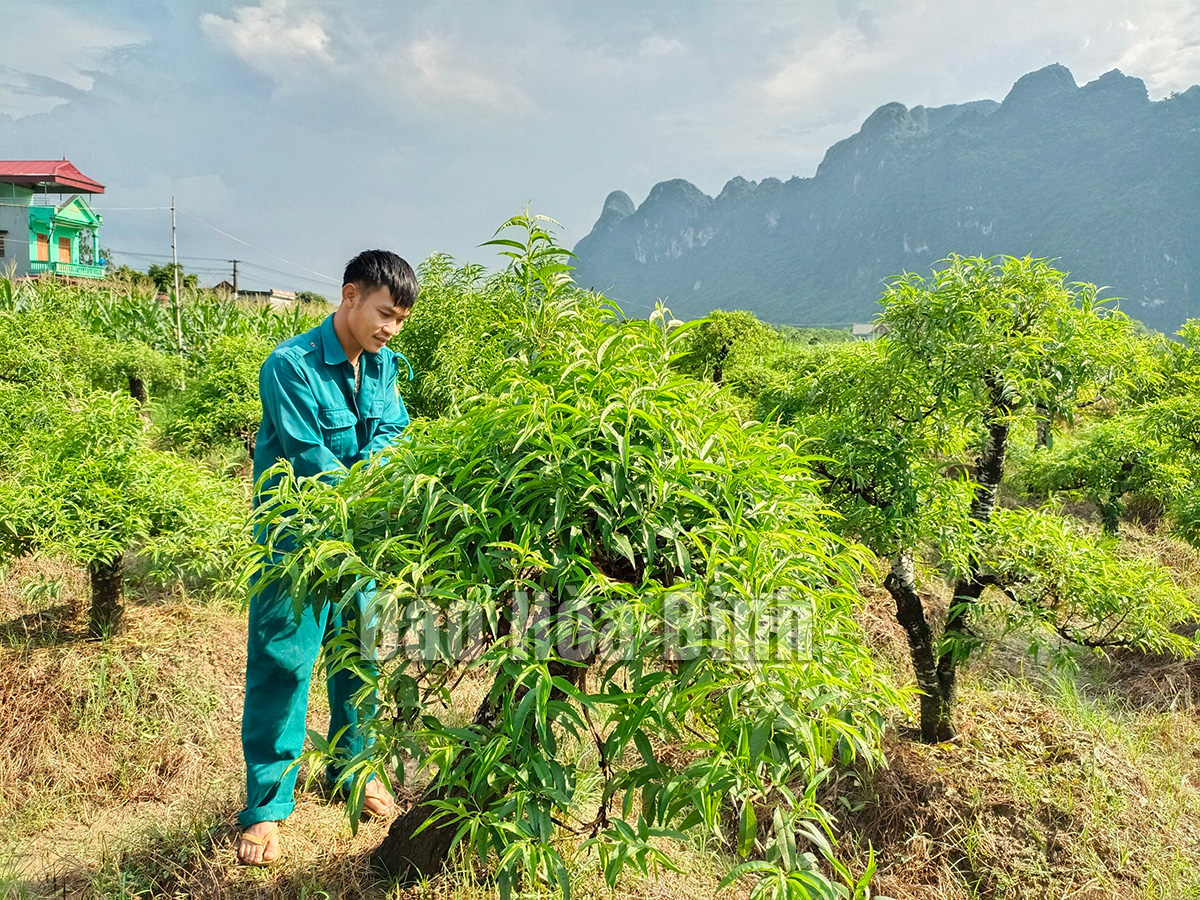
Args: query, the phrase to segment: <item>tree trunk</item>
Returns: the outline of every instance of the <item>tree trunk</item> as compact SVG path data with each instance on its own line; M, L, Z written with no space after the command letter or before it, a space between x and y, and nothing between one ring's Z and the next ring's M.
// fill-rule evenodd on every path
M942 688L937 675L934 657L932 636L915 583L913 561L910 553L904 552L893 559L890 573L885 580L884 585L896 602L896 616L906 633L915 675L920 691L920 722L921 740L926 743L935 743L953 738L952 722L943 697Z
M137 401L139 405L145 405L147 401L148 397L144 382L140 376L134 375L128 376L128 385L131 396Z
M123 589L122 556L119 555L109 562L93 562L88 567L92 592L89 623L89 632L92 637L100 638L110 635L119 630L123 617Z
M1120 520L1122 506L1118 497L1098 503L1104 534L1115 537L1119 535Z
M419 801L392 823L385 838L372 854L370 864L373 869L404 884L411 884L440 872L444 866L458 825L453 822L431 825L418 834L414 833L437 813L435 802L462 798L461 789L435 789L431 787L426 789ZM473 720L476 727L493 728L502 707L491 699L496 692L496 681L478 708ZM581 684L587 669L553 661L548 665L552 676L565 678L573 684ZM556 688L551 693L551 698L562 699L564 694ZM491 797L475 797L478 804L490 803Z
M989 433L987 442L980 457L977 476L977 487L970 514L971 518L980 523L988 523L995 506L998 490L1002 477L1008 438L1008 425L995 419L1005 410L998 406L988 426ZM977 560L972 559L970 571L956 581L943 635L952 638L966 633L969 610L979 598L985 585ZM945 720L940 730L954 732L953 716L956 703L958 651L952 647L941 652L937 664L937 677L940 684Z
M1049 449L1053 447L1052 415L1047 407L1039 404L1036 408L1036 446Z

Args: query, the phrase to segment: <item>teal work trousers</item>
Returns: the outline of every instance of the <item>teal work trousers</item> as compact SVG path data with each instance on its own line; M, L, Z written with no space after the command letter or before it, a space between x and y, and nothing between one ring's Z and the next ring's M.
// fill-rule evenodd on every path
M325 637L347 627L355 627L364 614L370 593L360 591L352 608L340 611L326 603L319 611L306 605L300 620L296 619L291 598L274 584L250 599L246 685L241 734L246 768L246 806L237 817L243 828L261 821L280 821L294 809L294 791L298 770L293 764L303 751L310 679ZM355 704L352 697L364 686L361 678L346 670L331 673L326 669L330 713L329 740L345 729L337 744L338 758L349 760L364 749L364 737L359 727L359 716L371 716L373 703ZM326 778L335 781L339 773L332 764Z

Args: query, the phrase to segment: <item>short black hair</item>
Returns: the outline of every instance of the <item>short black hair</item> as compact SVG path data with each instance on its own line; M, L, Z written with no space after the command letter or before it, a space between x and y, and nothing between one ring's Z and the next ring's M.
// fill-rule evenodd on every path
M368 250L360 253L347 264L343 278L343 285L354 283L365 293L387 286L395 306L410 309L417 299L419 289L415 272L405 260L393 252L382 250Z

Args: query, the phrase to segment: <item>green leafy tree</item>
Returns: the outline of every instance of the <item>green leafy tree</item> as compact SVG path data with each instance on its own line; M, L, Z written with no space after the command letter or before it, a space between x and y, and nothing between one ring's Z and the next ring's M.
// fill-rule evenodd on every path
M534 294L513 326L524 338L483 395L461 401L455 415L414 421L410 439L380 460L355 466L339 483L284 480L262 514L273 560L258 584L281 580L292 595L316 603L344 603L368 581L377 585L373 619L402 634L402 646L380 660L379 707L366 721L375 745L348 765L346 778L368 770L392 784L412 757L432 778L420 801L394 824L373 858L378 867L408 880L439 870L454 844L495 863L500 892L507 897L521 878L549 883L567 896L570 878L554 836L576 834L598 853L609 885L628 867L672 866L671 845L694 831L714 835L753 863L766 895L828 897L856 882L833 854L830 811L821 807L819 790L836 763L876 760L884 710L899 699L873 666L853 616L864 555L832 532L799 434L722 414L716 387L684 376L675 365L685 333L661 309L648 320L624 321L612 307L556 277L517 269L515 283ZM486 678L487 693L467 725L437 708L469 669ZM341 665L360 668L362 634L338 638L330 647ZM600 772L589 776L580 753L594 752Z
M1097 311L1086 290L1080 298L1061 285L1061 276L1035 261L953 260L930 284L910 276L894 286L883 318L894 323L890 334L870 343L818 348L799 364L782 391L760 396L760 412L792 423L813 439L828 498L841 514L837 528L889 562L884 584L896 602L897 619L905 631L920 695L920 726L923 741L944 740L954 735L954 668L977 643L966 629L966 603L977 604L986 588L1060 605L1049 593L1036 594L1029 569L999 584L980 546L993 548L991 522L1011 426L1048 410L1066 419L1082 397L1088 404L1117 385L1121 377L1120 348L1132 333L1126 320ZM918 572L927 559L956 582L956 599L941 635L919 592ZM1106 627L1097 606L1071 594L1079 611L1069 633L1077 636ZM1028 620L1021 607L1001 602L992 605L1009 624ZM1060 593L1086 589L1082 580L1068 580ZM1169 617L1170 603L1153 609ZM1114 585L1130 582L1114 574ZM1161 617L1160 630L1174 623ZM1064 536L1064 555L1073 547Z
M171 385L179 378L182 369L177 359L157 352L139 341L115 342L87 331L68 319L64 320L55 310L34 309L18 313L0 313L0 380L51 393L78 393L91 388L126 390L142 404L148 399L148 390Z
M512 327L528 302L519 285L508 275L484 280L479 265L456 266L449 256L433 254L418 269L421 299L390 346L404 354L415 370L412 382L401 379L400 390L409 409L417 416L434 417L450 413L459 399L486 390L499 368L522 339Z
M134 288L146 289L155 288L155 280L149 275L124 264L118 265L113 263L110 256L106 271L106 278Z
M175 290L175 284L176 272L178 272L178 280L180 288L194 290L198 288L198 275L185 273L182 265L174 263L152 264L146 272L158 291L169 294Z
M128 554L136 549L151 562L153 571L165 575L212 575L230 564L243 540L244 503L236 487L171 454L149 448L136 401L127 395L92 392L70 399L31 396L28 392L10 389L0 395L8 423L0 442L0 551L10 556L38 552L64 556L88 568L92 591L89 627L94 636L110 634L120 626L123 613L123 565Z
M1200 609L1194 595L1176 582L1170 571L1157 561L1134 556L1110 536L1087 535L1079 526L1053 509L1017 510L998 508L979 550L982 577L1004 603L997 617L1008 630L1020 629L1034 636L1031 650L1043 647L1060 663L1071 664L1072 659L1063 653L1062 644L1045 639L1054 635L1076 645L1091 648L1136 647L1144 651L1172 653L1184 657L1195 655L1198 642L1177 632L1173 626L1194 620Z
M1011 427L1022 416L1072 416L1077 403L1119 379L1133 327L1129 318L1100 304L1092 285L1071 285L1044 260L1003 257L991 259L953 257L928 280L910 274L892 281L885 295L882 319L891 329L884 346L896 366L924 385L932 398L931 412L966 422L978 439L973 471L974 493L969 517L986 534L1003 474ZM941 702L940 740L952 737L957 668L970 648L966 638L970 611L986 585L978 560L970 560L956 580L936 670Z
M824 346L811 353L783 390L759 398L764 416L793 424L813 442L816 472L825 479L825 494L840 515L832 524L849 539L860 541L889 563L884 584L896 603L897 620L905 632L919 693L922 740L933 742L944 738L943 723L949 718L937 674L938 642L918 589L917 566L924 557L935 556L951 568L963 565L970 546L968 520L971 485L952 460L961 459L969 444L971 433L948 417L934 414L938 403L923 375L892 354L884 341Z
M492 239L480 245L497 247L500 255L510 260L508 273L519 285L523 294L531 304L550 298L573 283L570 273L573 267L569 261L575 258L575 254L557 243L554 232L561 224L545 215L532 214L527 210L523 213L512 217L500 225ZM510 236L513 229L525 233L519 237Z
M167 437L176 447L197 451L207 450L231 442L244 446L248 452L253 452L254 439L262 416L262 407L258 385L259 369L273 348L272 343L254 334L220 336L213 343L197 375L191 379L172 407L163 428Z
M1127 494L1135 493L1153 499L1164 506L1186 486L1187 471L1156 437L1142 415L1126 414L1090 424L1062 446L1031 456L1021 473L1020 482L1029 490L1042 495L1061 493L1092 502L1099 511L1104 531L1113 536L1117 535Z
M770 328L759 321L751 312L740 310L730 312L715 310L690 329L688 348L680 361L684 368L702 378L708 378L721 385L727 364L738 362L739 357L751 360L761 356L777 338Z

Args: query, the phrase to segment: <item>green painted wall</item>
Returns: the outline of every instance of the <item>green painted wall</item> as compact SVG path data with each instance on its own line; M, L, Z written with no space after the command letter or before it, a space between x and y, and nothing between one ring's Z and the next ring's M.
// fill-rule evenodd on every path
M80 264L80 237L85 231L92 233L93 257L92 264L95 264L95 254L98 249L98 232L102 219L88 205L82 197L75 197L62 207L34 206L29 207L29 252L31 261L59 262L59 241L64 238L70 241L70 264ZM46 235L48 239L48 260L38 256L38 235Z

